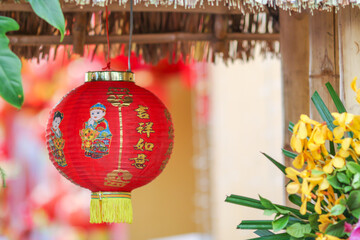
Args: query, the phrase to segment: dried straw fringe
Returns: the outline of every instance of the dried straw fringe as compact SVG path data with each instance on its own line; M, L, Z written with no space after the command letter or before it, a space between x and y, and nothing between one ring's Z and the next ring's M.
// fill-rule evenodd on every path
M111 198L103 197L102 199L96 198L91 198L90 209L90 223L132 223L133 215L131 199L129 198Z

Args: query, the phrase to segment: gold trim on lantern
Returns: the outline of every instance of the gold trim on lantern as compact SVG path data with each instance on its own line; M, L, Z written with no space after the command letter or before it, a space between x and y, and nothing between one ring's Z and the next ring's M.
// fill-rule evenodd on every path
M131 193L129 192L92 192L91 197L93 199L97 199L102 200L104 198L126 198L131 199Z
M85 82L102 81L121 81L134 82L135 76L136 75L132 72L124 71L94 71L92 72L87 72L85 75Z

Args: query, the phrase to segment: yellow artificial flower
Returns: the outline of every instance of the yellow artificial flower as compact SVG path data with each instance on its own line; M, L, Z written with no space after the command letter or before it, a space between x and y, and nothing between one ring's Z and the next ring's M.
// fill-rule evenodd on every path
M310 151L312 156L315 160L322 160L323 156L327 156L328 155L328 151L326 149L325 144L326 140L328 140L332 141L333 137L332 133L328 128L326 124L317 124L314 128L311 134L308 142L306 146Z
M360 142L358 139L357 141L353 141L351 145L355 151L356 154L359 155L360 155Z
M339 169L345 166L345 160L344 158L337 154L336 156L332 158L330 157L328 158L323 167L323 171L326 173L331 174L333 172L334 168L334 167L338 169Z
M302 169L304 166L305 161L307 163L306 168L307 170L311 170L315 168L316 165L315 164L314 159L310 153L306 151L304 151L297 156L292 163L294 167L298 169ZM325 151L323 154L326 155Z
M347 125L348 125L353 121L354 117L354 115L346 112L342 113L332 113L332 117L333 116L335 120L333 121L334 125L341 127L345 130L346 130Z
M330 213L325 214L319 215L318 223L319 221L320 225L319 223L319 229L321 232L325 232L327 228L329 225L330 224L334 224L335 222L335 220L331 218L330 217Z
M298 169L302 169L305 161L305 153L301 152L303 153L301 153L296 157L292 163L294 167Z
M301 174L301 173L290 167L289 167L285 169L286 174L286 178L287 177L293 181L294 182L289 183L286 187L286 189L289 194L293 194L298 193L301 187L301 185L299 181L297 176Z
M317 191L317 200L315 206L315 211L317 214L321 214L322 213L321 204L321 203L324 199L324 193L323 195L322 191Z
M354 133L355 138L360 138L360 117L359 115L355 115L353 121L349 124L348 128Z
M311 201L313 195L318 202L318 206L316 210L319 214L321 213L320 202L324 199L322 191L327 190L330 186L329 182L327 181L325 173L314 173L310 170L304 170L300 172L290 167L285 169L286 173L286 177L287 177L293 181L286 186L286 189L289 194L301 193L301 197L302 203L300 210L300 214L306 214L307 208L307 202ZM319 186L317 192L322 194L320 197L312 194L313 189L317 186ZM302 183L300 183L298 177L302 178ZM314 170L320 171L322 169L314 168Z
M290 145L293 150L299 153L301 153L306 145L307 141L307 137L311 137L310 136L313 132L311 125L317 126L321 124L311 119L307 116L306 115L302 115L301 114L300 119L293 129L293 133L290 141ZM321 141L322 137L321 133L317 133L316 141L317 140Z
M356 86L357 77L355 77L352 82L351 84L351 88L354 89L352 90L356 92L357 96L356 95L356 99L360 104L360 88L359 90Z
M316 235L318 235L316 239L317 240L344 240L339 238L338 238L334 236L323 234L319 233Z
M326 195L328 202L329 205L328 205L331 210L332 206L334 206L336 201L335 196L334 190L331 185L330 187L329 185L329 187L326 192L323 193Z

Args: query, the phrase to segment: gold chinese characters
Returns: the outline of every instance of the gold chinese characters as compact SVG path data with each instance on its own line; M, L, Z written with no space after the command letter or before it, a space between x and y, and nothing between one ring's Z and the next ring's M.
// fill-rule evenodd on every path
M136 145L134 145L134 149L138 151L141 151L141 153L138 153L136 157L132 158L130 158L130 160L135 162L131 165L139 169L144 169L146 166L146 162L148 162L147 155L144 153L147 151L153 151L153 150L155 146L154 144L144 139L149 138L150 138L151 134L156 132L153 129L153 122L140 122L139 121L137 129L136 127L136 132L143 136L139 139ZM150 116L148 112L147 112L149 108L141 105L137 105L139 107L134 110L137 114L136 116L141 119L143 120L148 119L150 119Z

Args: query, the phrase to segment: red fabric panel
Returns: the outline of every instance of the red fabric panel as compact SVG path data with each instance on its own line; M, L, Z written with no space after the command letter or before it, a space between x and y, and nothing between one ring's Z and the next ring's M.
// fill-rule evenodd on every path
M162 102L150 92L130 82L107 81L101 82L88 82L68 93L50 113L46 134L47 144L51 161L58 170L71 181L94 192L99 191L130 191L148 183L161 173L170 156L173 144L173 127L170 116ZM121 156L121 163L119 169L119 156ZM121 113L121 121L119 112L119 104ZM122 136L121 131L120 125L122 121ZM121 139L122 138L122 149L120 149ZM93 111L94 116L90 117Z

